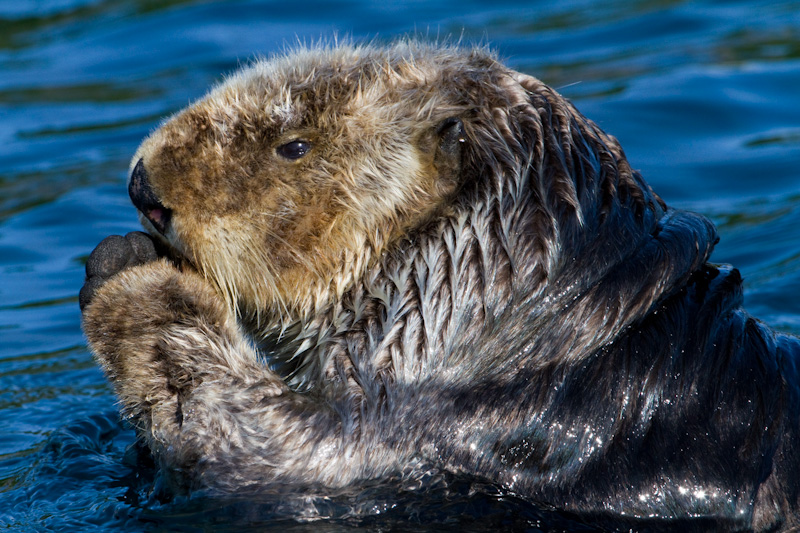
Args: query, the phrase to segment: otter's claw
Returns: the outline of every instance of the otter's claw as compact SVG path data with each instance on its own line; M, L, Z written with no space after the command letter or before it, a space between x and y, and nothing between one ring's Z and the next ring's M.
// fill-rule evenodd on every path
M131 232L124 236L114 235L105 238L91 253L86 264L86 278L79 295L79 304L82 311L89 304L98 288L114 275L128 268L157 260L158 256L153 240L150 236L142 232Z

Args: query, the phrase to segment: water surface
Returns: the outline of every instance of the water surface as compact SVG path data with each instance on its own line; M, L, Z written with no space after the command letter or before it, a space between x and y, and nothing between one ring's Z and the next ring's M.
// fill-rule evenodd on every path
M417 522L437 529L576 529L576 518L546 511L469 480L439 480L431 485L445 487L421 496L410 487L389 496L382 489L312 503L320 515L340 518L307 524L285 518L279 499L262 502L203 500L164 502L152 497L148 467L131 446L134 432L119 423L113 393L88 353L80 329L77 301L86 256L104 236L139 228L126 194L125 179L130 158L141 139L164 118L204 94L208 87L256 56L276 53L293 43L340 37L386 40L409 33L491 44L509 64L544 80L572 99L584 113L619 138L631 160L669 204L704 212L716 222L722 235L713 260L733 263L744 272L748 309L783 331L800 333L800 58L800 2L713 2L578 0L559 2L373 2L359 1L321 2L98 0L19 0L0 5L0 363L0 527L12 530L176 530L313 529L417 529Z

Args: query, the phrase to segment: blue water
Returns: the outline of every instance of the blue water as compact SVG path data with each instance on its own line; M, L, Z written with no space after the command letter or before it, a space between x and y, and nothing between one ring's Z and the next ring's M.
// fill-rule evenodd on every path
M512 66L541 78L572 99L584 113L619 138L630 159L668 203L706 213L718 224L722 238L713 260L735 264L745 275L747 308L783 331L800 333L800 2L706 2L589 0L483 3L463 1L235 2L128 0L0 0L0 529L12 530L274 530L416 529L420 523L432 530L575 529L575 518L545 511L468 480L439 480L430 491L368 492L312 503L320 514L337 518L307 524L282 511L281 501L162 501L152 495L152 473L145 456L131 447L134 432L119 423L112 391L86 350L80 329L77 299L87 253L105 236L139 227L124 186L128 162L140 140L164 118L204 93L210 85L253 57L275 53L296 42L341 36L382 40L413 33L429 38L449 35L470 42L490 42Z

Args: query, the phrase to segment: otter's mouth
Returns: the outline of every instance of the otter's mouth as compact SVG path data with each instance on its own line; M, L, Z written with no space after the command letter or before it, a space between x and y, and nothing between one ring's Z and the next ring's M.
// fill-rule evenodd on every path
M152 225L158 232L165 236L172 215L172 211L161 203L150 183L142 159L140 159L135 166L132 172L128 187L129 195L134 205Z

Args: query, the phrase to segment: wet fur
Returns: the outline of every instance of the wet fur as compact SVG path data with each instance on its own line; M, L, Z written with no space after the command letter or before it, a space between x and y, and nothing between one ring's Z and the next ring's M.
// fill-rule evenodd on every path
M173 216L164 236L143 216L143 224L174 250L173 257L127 268L103 284L84 311L84 327L92 349L116 388L125 414L133 420L162 467L186 486L230 492L277 485L338 487L427 467L481 476L532 500L571 511L669 519L706 516L735 529L798 526L798 452L797 339L774 333L742 311L739 272L706 263L717 237L712 224L700 215L669 209L629 165L619 144L542 82L506 68L485 50L401 42L385 48L370 45L304 49L248 67L171 119L145 141L131 164L142 162L155 192ZM314 144L308 156L287 163L275 149L298 137ZM448 120L463 124L463 144L441 138Z

